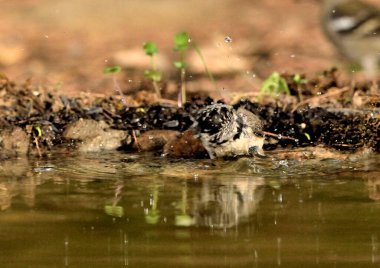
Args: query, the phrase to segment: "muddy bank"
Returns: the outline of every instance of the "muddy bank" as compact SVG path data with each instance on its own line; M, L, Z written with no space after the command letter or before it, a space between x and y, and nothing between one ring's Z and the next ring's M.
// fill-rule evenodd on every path
M177 149L171 148L168 153L178 157L208 157L201 145L192 134L186 131L190 129L193 123L193 115L201 108L217 101L210 98L199 98L195 93L182 109L171 103L152 103L151 93L147 93L137 106L125 106L117 96L109 97L86 95L70 98L53 90L35 86L31 82L16 83L3 76L0 80L0 134L1 158L30 154L46 155L55 148L86 152L94 152L104 150L147 151L162 153L166 144L176 140ZM378 88L369 82L357 84L337 80L336 70L331 70L316 77L308 78L302 87L295 83L292 75L284 75L290 90L290 95L249 97L242 95L243 99L232 104L235 109L242 107L258 116L262 120L265 137L264 150L272 150L280 148L294 148L320 145L344 151L354 152L361 148L369 148L376 152L380 151L380 100ZM177 150L190 151L183 154ZM134 95L127 97L133 99Z

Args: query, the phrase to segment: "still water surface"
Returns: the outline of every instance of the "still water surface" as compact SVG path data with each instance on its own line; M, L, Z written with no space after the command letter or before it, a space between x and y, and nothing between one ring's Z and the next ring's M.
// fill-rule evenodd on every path
M258 160L242 159L235 161L214 161L208 160L174 161L148 155L133 155L117 153L82 156L55 155L49 159L21 159L0 162L0 267L244 267L380 267L380 156L351 160L339 160L333 159L298 161L281 161L273 157Z

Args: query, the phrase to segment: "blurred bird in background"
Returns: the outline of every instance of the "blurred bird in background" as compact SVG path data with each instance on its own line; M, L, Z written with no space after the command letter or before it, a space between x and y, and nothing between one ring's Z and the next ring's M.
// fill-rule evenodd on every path
M376 77L378 73L378 67L380 60L380 11L376 7L364 2L357 0L322 0L322 22L324 30L328 37L341 53L351 61L361 65L367 77L372 79Z

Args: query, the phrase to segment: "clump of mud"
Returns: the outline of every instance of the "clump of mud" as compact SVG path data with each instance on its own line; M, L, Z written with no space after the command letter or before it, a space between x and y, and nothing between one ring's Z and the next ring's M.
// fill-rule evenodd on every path
M21 154L36 154L43 155L56 148L63 148L67 150L95 151L112 149L139 150L143 148L153 148L159 152L167 141L164 135L180 135L191 127L193 114L201 108L214 102L211 98L202 98L194 96L182 109L172 104L152 103L148 98L135 107L123 105L118 97L100 97L85 95L73 98L62 95L54 91L32 85L29 81L18 85L2 75L0 79L0 146L2 150L0 158ZM292 148L321 145L345 151L354 151L360 148L370 148L375 152L380 152L380 96L378 86L368 83L356 84L339 82L335 70L331 70L308 80L301 86L293 81L292 75L285 75L291 94L290 96L254 98L241 100L234 104L235 109L242 106L259 116L263 121L266 140L264 150L273 150L279 148ZM150 134L145 139L141 135L153 130ZM159 138L158 143L152 142L156 134ZM17 137L18 141L12 141L12 137ZM10 135L14 130L18 135ZM140 142L152 143L152 146ZM156 132L163 129L167 132ZM21 130L25 135L20 135Z

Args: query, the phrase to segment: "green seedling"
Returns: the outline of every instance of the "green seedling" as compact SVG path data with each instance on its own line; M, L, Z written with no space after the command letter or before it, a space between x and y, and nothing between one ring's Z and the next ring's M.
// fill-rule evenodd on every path
M157 45L153 42L145 42L143 46L146 55L148 55L151 59L151 69L149 70L145 70L144 75L146 77L151 80L156 93L159 99L160 97L161 99L161 92L158 83L161 82L162 76L161 72L158 71L157 68L155 60L155 56L158 52Z
M285 95L290 95L290 91L286 82L284 78L277 72L273 72L262 84L259 96L265 95L269 95L273 97L276 97L282 93L287 94Z
M34 142L36 146L37 152L40 158L42 155L39 144L39 138L42 137L42 130L40 126L34 126L33 128L36 130L37 134L36 136L34 133Z
M117 66L106 67L103 69L103 73L106 74L112 74L114 86L116 91L118 92L124 105L127 105L125 97L116 79L116 74L121 72L121 70L122 70L120 66L116 65Z
M307 83L309 81L306 79L302 78L300 74L295 74L293 77L293 81L295 82L297 86L297 90L298 96L300 101L303 101L302 92L302 85Z
M116 66L106 67L103 69L103 72L106 74L113 74L121 72L121 67L117 65Z
M41 126L35 126L34 128L37 132L37 137L41 137L42 135L42 131L40 127Z
M178 61L174 61L174 66L178 69L180 70L181 82L181 103L179 104L183 105L186 101L186 86L185 82L186 72L187 63L185 61L185 53L188 49L189 45L189 40L190 40L189 36L186 32L182 32L177 34L174 36L174 50L178 52L179 54L179 59Z

